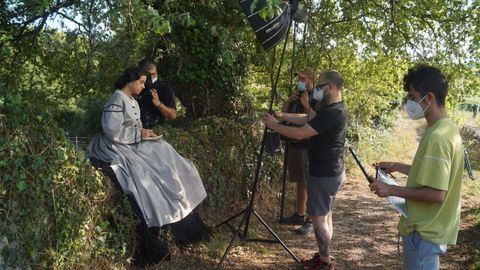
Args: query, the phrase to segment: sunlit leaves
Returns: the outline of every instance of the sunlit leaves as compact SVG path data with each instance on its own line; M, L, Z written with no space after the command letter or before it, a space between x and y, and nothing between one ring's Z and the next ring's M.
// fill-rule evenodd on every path
M170 23L165 17L165 14L160 15L158 11L150 6L148 6L147 10L148 18L149 16L149 21L148 25L150 30L152 30L157 34L161 35L166 34L171 32L171 28Z

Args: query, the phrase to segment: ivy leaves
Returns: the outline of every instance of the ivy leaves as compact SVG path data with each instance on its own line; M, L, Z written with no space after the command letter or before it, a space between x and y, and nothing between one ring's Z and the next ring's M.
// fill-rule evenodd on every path
M9 266L25 269L32 267L51 269L77 268L81 264L85 265L84 259L96 254L103 256L125 256L125 243L131 234L125 233L133 225L128 222L115 226L103 219L116 220L119 211L128 216L128 202L116 203L119 208L115 210L103 204L112 193L113 188L107 193L101 177L66 140L63 130L57 127L51 116L14 94L3 95L0 110L0 230L3 244L1 252L2 262ZM99 226L103 231L94 230ZM115 239L112 246L111 238Z

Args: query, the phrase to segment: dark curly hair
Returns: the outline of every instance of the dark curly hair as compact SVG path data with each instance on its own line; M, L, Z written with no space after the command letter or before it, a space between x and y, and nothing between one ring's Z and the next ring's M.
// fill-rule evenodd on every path
M115 89L121 89L128 83L137 80L142 76L147 76L146 72L141 69L142 68L136 67L128 67L123 73L116 81L114 85Z
M403 82L404 90L408 92L408 91L412 89L420 93L422 97L431 92L435 95L437 101L437 105L444 107L445 103L446 96L448 92L448 82L445 75L437 68L423 64L419 64L409 69L407 73L404 75Z

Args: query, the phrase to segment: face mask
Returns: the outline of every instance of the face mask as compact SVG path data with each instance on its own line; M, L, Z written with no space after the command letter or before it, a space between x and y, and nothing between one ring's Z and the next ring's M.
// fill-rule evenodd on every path
M324 90L318 87L316 87L313 92L313 99L318 100L316 101L321 101L324 97Z
M424 110L419 103L426 97L426 95L418 102L416 102L411 100L407 100L407 102L405 106L405 109L408 115L411 119L416 120L423 118L425 116L425 112L428 108L431 105L429 104Z
M306 91L306 86L304 82L299 81L297 84L297 87L300 92Z
M152 84L156 82L157 81L157 77L153 78L152 76Z

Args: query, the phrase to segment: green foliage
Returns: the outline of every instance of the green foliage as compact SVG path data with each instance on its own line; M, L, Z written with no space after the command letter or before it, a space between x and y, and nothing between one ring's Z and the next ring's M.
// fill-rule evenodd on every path
M198 118L211 115L224 116L242 115L250 111L249 100L244 100L244 86L248 69L249 53L246 49L250 46L244 41L245 35L245 27L241 15L233 4L227 1L218 5L216 9L212 9L205 5L179 4L179 8L187 9L195 24L187 26L180 21L173 22L173 32L179 34L168 37L168 42L175 45L168 58L168 62L162 66L160 74L172 81L177 96L186 109L188 117Z
M2 98L0 109L0 230L2 246L0 257L3 258L1 267L12 266L21 268L58 269L84 268L89 265L95 265L95 261L102 258L116 259L128 257L127 246L133 236L132 227L134 223L128 202L114 193L109 179L105 179L87 163L83 159L66 139L62 130L57 127L52 117L44 113L33 113L39 111L17 95L8 94Z
M261 17L265 20L272 18L277 15L281 13L281 8L280 10L279 4L283 1L281 0L273 0L271 1L266 1L266 5L260 9L259 13ZM254 0L251 5L250 10L251 13L253 13L257 6L258 2L258 0Z
M90 137L97 133L102 131L101 124L101 119L104 106L108 99L108 97L98 96L84 96L74 106L61 106L53 112L53 116L59 125L69 136L73 136Z
M471 165L474 170L480 170L480 128L471 126L464 126L461 131L463 142L464 140L464 145L467 151L469 158L471 162Z
M77 154L49 114L33 114L38 109L23 100L20 95L8 94L0 99L0 178L0 231L3 247L1 253L5 266L16 266L22 268L66 269L92 267L108 260L110 265L127 263L132 254L134 230L136 222L128 203L112 186L109 179L105 179ZM237 121L213 117L199 120L193 123L177 122L181 129L170 126L163 127L159 132L184 156L191 159L199 169L209 195L201 207L205 218L212 223L217 219L244 205L251 188L262 127L248 120ZM281 158L265 156L258 187L268 194L273 194L278 188Z
M63 132L68 131L69 135L90 136L99 130L101 108L113 91L113 83L122 70L144 57L152 57L160 62L159 77L170 80L188 118L199 119L196 123L178 121L160 130L176 149L197 164L210 194L202 209L209 215L219 209L228 211L244 203L251 183L261 126L247 122L242 116L254 116L267 110L270 95L272 54L261 49L236 1L183 1L163 0L75 1L6 1L0 12L0 93L0 218L0 234L4 237L2 255L8 264L36 268L86 268L104 260L118 262L127 259L133 220L129 208L113 202L106 181L79 158L65 139ZM309 0L304 2L309 11L309 20L305 29L303 24L295 35L297 42L295 63L291 63L292 45L288 44L278 86L279 106L291 90L289 67L294 64L296 70L309 66L319 72L330 69L338 69L345 77L344 96L350 119L349 140L371 146L382 137L383 129L391 126L402 100L402 76L414 63L423 62L441 67L448 76L451 89L446 103L449 111L480 92L480 82L478 60L480 56L479 1L317 1ZM272 181L278 178L278 159L267 156L260 187L271 191L275 186ZM267 5L261 9L262 17L269 18L277 13L280 0L266 0ZM53 27L46 22L55 16L62 23L70 22L75 26L67 28ZM275 57L278 63L281 51L277 49Z

